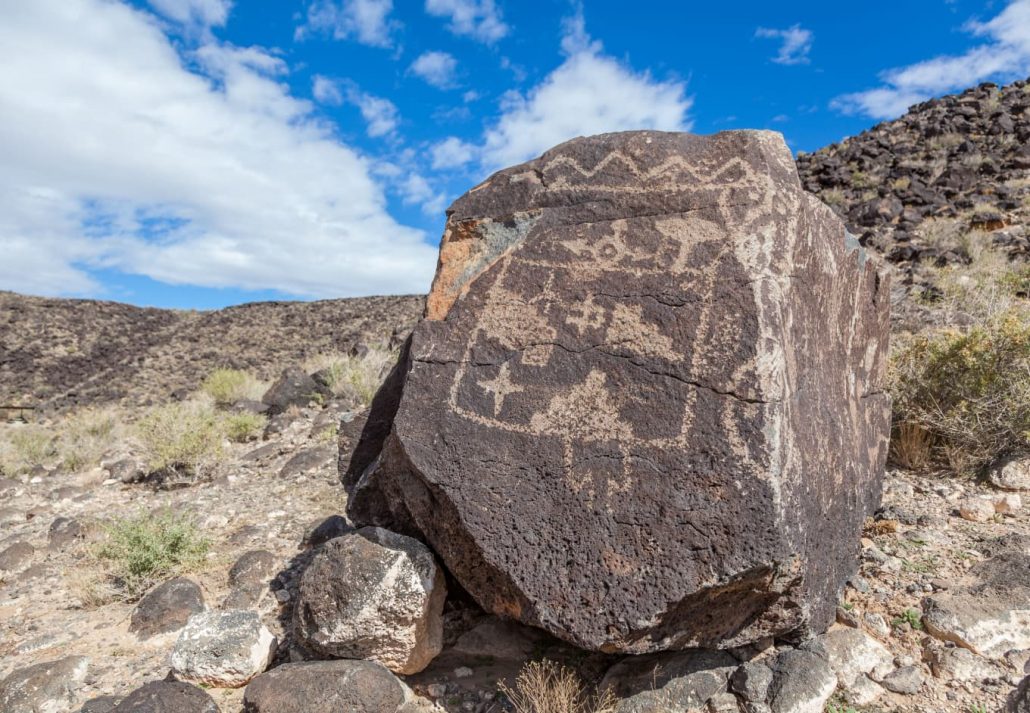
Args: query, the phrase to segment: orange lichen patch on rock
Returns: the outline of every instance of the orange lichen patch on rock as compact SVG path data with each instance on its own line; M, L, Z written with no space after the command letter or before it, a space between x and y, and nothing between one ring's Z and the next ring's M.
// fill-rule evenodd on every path
M470 220L456 224L445 231L441 241L438 266L426 304L426 320L442 320L458 297L465 283L461 278L465 275L472 256L478 221Z

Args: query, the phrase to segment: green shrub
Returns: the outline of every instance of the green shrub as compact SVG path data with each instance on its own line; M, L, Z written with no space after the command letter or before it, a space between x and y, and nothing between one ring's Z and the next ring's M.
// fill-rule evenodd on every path
M225 415L223 422L226 434L230 440L239 443L244 443L256 439L263 431L267 423L267 419L264 415L246 412Z
M0 471L9 476L23 474L38 466L53 460L57 454L57 445L52 433L48 429L34 425L6 425L0 433Z
M201 390L213 398L215 402L220 405L231 404L244 399L260 399L264 392L264 384L248 372L236 369L220 368L209 374L202 384Z
M913 430L922 432L920 436L926 443L926 464L944 467L958 473L973 473L1008 452L1023 449L1030 445L1030 309L1013 309L966 330L948 329L912 337L893 355L889 380L894 400L893 426L895 445L901 437L911 439Z
M162 405L149 410L136 425L135 432L150 471L171 471L199 475L219 462L223 452L222 444L225 437L225 423L211 406L200 402L192 401Z
M92 550L94 558L107 568L107 574L128 597L137 598L158 581L183 573L198 566L206 557L210 544L188 516L167 509L152 513L141 513L130 517L115 519L104 525L106 539Z

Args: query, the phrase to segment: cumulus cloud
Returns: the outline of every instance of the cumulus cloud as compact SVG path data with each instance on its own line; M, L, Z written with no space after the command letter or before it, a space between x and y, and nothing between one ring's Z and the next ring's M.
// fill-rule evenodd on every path
M509 32L510 28L503 20L501 12L493 0L426 0L425 9L430 15L451 18L447 26L453 34L468 36L480 42L491 44L505 37Z
M204 27L222 26L226 23L232 4L231 0L148 0L151 6L168 18L185 25L198 25Z
M348 94L349 100L357 106L367 124L367 134L371 137L380 137L390 135L395 131L399 121L399 113L397 107L390 100L369 94L353 88Z
M389 18L393 5L392 0L342 0L338 3L331 0L314 0L308 7L305 23L298 27L295 32L295 39L302 39L311 32L330 35L337 40L352 38L363 44L380 47L392 47L392 33L398 24Z
M335 138L333 127L317 117L312 103L293 97L282 79L288 69L282 60L259 49L209 43L183 57L150 14L107 0L35 0L0 9L0 130L0 240L0 287L43 294L98 293L90 270L107 269L142 275L171 284L280 290L300 296L332 296L425 291L433 273L436 253L420 231L401 225L388 214L382 186L376 181L374 163Z
M581 13L565 22L562 48L566 55L563 63L527 93L510 92L503 98L501 118L486 131L480 151L481 161L486 168L496 168L524 161L561 142L578 136L633 129L689 130L692 124L687 114L693 101L686 94L685 84L676 80L658 81L646 72L637 72L623 63L603 53L602 45L587 35Z
M433 169L448 169L461 167L469 163L475 158L476 152L475 146L456 137L450 137L434 145L431 149L431 164Z
M964 88L988 79L1009 80L1030 74L1030 0L1013 0L997 16L986 22L968 22L963 29L986 40L962 54L937 57L908 66L887 70L881 74L882 86L865 91L842 95L831 102L831 107L847 114L862 114L875 119L893 118L905 112L910 106L940 94Z
M447 89L455 86L455 78L457 67L457 60L448 53L440 51L430 51L422 54L411 64L409 71L418 76L431 85L441 89Z
M760 27L755 31L755 37L780 40L781 45L776 56L772 58L773 62L786 65L808 64L810 60L808 56L813 42L813 33L809 30L802 28L798 23L786 29L776 29Z
M329 78L321 75L314 75L312 82L312 95L316 101L322 104L333 106L339 105L343 103L343 96L336 82Z

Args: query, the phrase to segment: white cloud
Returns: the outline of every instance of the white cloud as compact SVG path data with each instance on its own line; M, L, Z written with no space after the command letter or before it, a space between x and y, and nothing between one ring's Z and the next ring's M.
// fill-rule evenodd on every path
M333 128L316 117L311 103L291 96L280 75L287 70L282 60L257 49L208 44L186 58L180 55L151 16L110 0L37 0L0 6L0 156L0 246L0 288L51 294L99 292L87 270L106 267L174 284L280 290L302 296L331 296L425 291L433 272L437 250L424 242L423 232L398 224L387 212L384 191L374 177L375 164L334 138Z
M301 40L310 32L331 34L334 39L341 40L353 37L362 44L381 47L391 47L393 43L391 35L398 24L389 17L393 7L393 0L341 0L337 2L330 0L314 0L308 7L306 22L295 30L295 39Z
M430 51L422 54L411 64L409 71L418 76L431 85L441 89L446 89L455 86L455 76L457 68L457 60L448 53L440 51Z
M782 42L779 50L776 56L772 58L773 62L786 65L808 64L810 60L808 56L813 42L813 33L797 24L785 29L775 29L760 27L755 31L755 36L759 38L776 39Z
M423 212L427 215L439 215L444 211L446 196L442 193L436 192L426 178L420 174L412 172L403 181L398 184L398 189L405 204L419 204Z
M452 136L434 145L431 149L432 160L431 164L433 169L445 169L456 168L466 165L474 159L476 154L476 147L456 137Z
M510 91L502 101L503 114L496 124L486 131L480 157L485 167L496 168L521 162L538 155L557 144L577 136L634 129L689 130L691 123L687 114L693 101L685 94L686 86L680 81L657 81L647 73L638 73L612 57L603 54L601 44L591 40L586 34L581 17L578 15L566 23L562 46L567 55L562 64L526 94Z
M388 99L374 96L354 89L348 95L349 100L358 107L367 124L367 134L371 137L380 137L392 134L395 130L399 122L398 108Z
M232 4L232 0L148 0L151 6L168 18L186 25L196 24L203 27L222 26L226 23Z
M860 92L842 95L831 102L831 107L847 114L863 114L876 119L893 118L903 113L912 105L946 92L962 89L988 79L1006 80L1026 76L1030 71L1030 0L1013 0L995 17L987 22L971 22L966 24L965 29L977 36L986 38L985 42L959 55L937 57L911 65L889 70L880 74L884 86Z
M431 15L441 17L450 17L447 27L453 34L471 37L476 40L490 45L504 37L509 33L510 28L503 20L501 12L493 0L426 0L425 9Z
M333 80L321 75L314 75L312 85L312 95L316 101L323 104L335 106L343 103L343 96L338 86Z

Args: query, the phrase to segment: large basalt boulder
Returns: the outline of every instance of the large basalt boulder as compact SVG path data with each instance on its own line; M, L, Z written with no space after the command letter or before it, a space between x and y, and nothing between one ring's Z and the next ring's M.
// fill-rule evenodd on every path
M451 206L428 308L375 402L345 475L351 519L419 536L429 543L462 586L487 610L539 627L586 649L630 653L743 644L767 637L823 631L832 620L838 591L855 567L861 523L878 503L889 428L889 399L882 390L889 320L888 288L877 268L826 205L801 189L789 149L771 132L728 132L708 137L646 131L570 140L529 163L500 171Z

